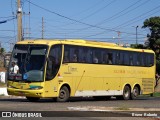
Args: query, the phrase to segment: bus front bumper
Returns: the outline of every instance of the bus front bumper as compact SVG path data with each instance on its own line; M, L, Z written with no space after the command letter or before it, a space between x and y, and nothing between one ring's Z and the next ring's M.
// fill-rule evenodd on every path
M31 97L43 97L43 89L37 90L26 90L11 88L7 88L8 95L22 96Z

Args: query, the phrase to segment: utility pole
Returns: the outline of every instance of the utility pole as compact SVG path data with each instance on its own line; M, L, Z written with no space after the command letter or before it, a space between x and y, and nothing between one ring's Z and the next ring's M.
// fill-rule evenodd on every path
M10 43L10 51L14 50L13 49L14 43Z
M122 33L119 31L117 32L118 36L118 41L119 47L121 44L120 39L120 35Z
M44 18L42 16L42 39L44 39Z
M28 21L29 19L28 25L27 22L25 26L24 24L22 31L23 29L22 33L23 37L22 35L23 40L25 38L30 39L30 33L31 35L30 30L30 1L29 4L29 12L27 13L26 14L23 10L23 16L29 16L28 19L29 17Z
M18 32L17 37L18 41L22 41L22 11L21 4L21 0L17 0L17 26Z
M136 46L138 43L138 39L137 32L137 28L140 26L136 26Z

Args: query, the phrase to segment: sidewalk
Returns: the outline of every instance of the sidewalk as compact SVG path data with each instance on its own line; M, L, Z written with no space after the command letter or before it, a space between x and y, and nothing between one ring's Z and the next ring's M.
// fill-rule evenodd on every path
M0 88L0 97L1 95L8 96L7 89L6 87L2 87L4 88Z

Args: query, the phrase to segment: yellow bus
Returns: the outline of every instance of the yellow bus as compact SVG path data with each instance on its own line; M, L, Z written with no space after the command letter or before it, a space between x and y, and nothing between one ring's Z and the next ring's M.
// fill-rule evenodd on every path
M94 41L80 40L71 40L27 40L19 42L15 45L12 54L8 70L8 77L7 90L9 95L24 96L30 101L37 101L41 98L53 98L57 101L62 102L68 101L70 97L82 97L86 96L93 97L97 98L102 97L108 98L115 95L119 99L129 100L130 99L135 99L138 95L143 94L151 94L154 92L155 78L155 55L152 50L140 49L124 48L112 43L98 42Z

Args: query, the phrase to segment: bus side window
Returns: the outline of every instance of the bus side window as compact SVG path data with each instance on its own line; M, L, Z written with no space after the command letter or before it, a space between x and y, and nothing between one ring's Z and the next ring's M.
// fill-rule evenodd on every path
M124 58L123 53L123 51L120 51L119 55L120 53L120 62L119 60L120 63L118 64L123 65Z
M103 63L106 64L112 64L112 53L105 53L103 57Z
M91 48L83 47L83 51L82 55L83 53L82 57L83 55L82 59L84 63L92 63L92 53Z
M109 58L108 60L108 55L109 54L105 53L103 55L103 64L108 64Z
M112 53L108 53L108 64L113 64L113 54Z
M132 54L133 58L133 64L134 66L138 66L137 57L138 57L138 53L134 53Z
M87 59L86 57L87 57L84 49L86 48L84 47L79 47L79 62L82 63L86 63Z
M154 65L154 54L147 54L147 58L148 62L147 60L147 66L150 67Z
M98 49L96 48L92 48L92 63L99 63L99 61L97 53Z
M97 57L94 57L93 59L93 63L98 63L99 62Z
M67 55L65 55L64 58L63 62L65 63L69 62L69 59Z
M66 44L64 47L64 54L63 59L63 63L67 63L71 60L69 60L70 49Z
M146 59L145 61L146 57L146 55L144 53L141 58L142 60L142 66L145 67L146 63L145 65L146 61L145 63Z
M79 51L78 47L74 47L72 50L74 51L72 55L72 59L71 57L72 62L79 62L79 58L78 54L79 56Z
M78 59L77 54L74 54L73 57L72 61L73 59L73 62L78 62Z
M137 66L141 66L141 54L139 53L137 53Z
M129 56L129 65L132 66L133 66L133 55L130 51Z
M130 65L129 62L129 52L124 52L124 57L123 55L124 59L123 64L126 65Z
M116 60L115 60L117 65L121 64L120 54L121 53L117 51L116 54Z

